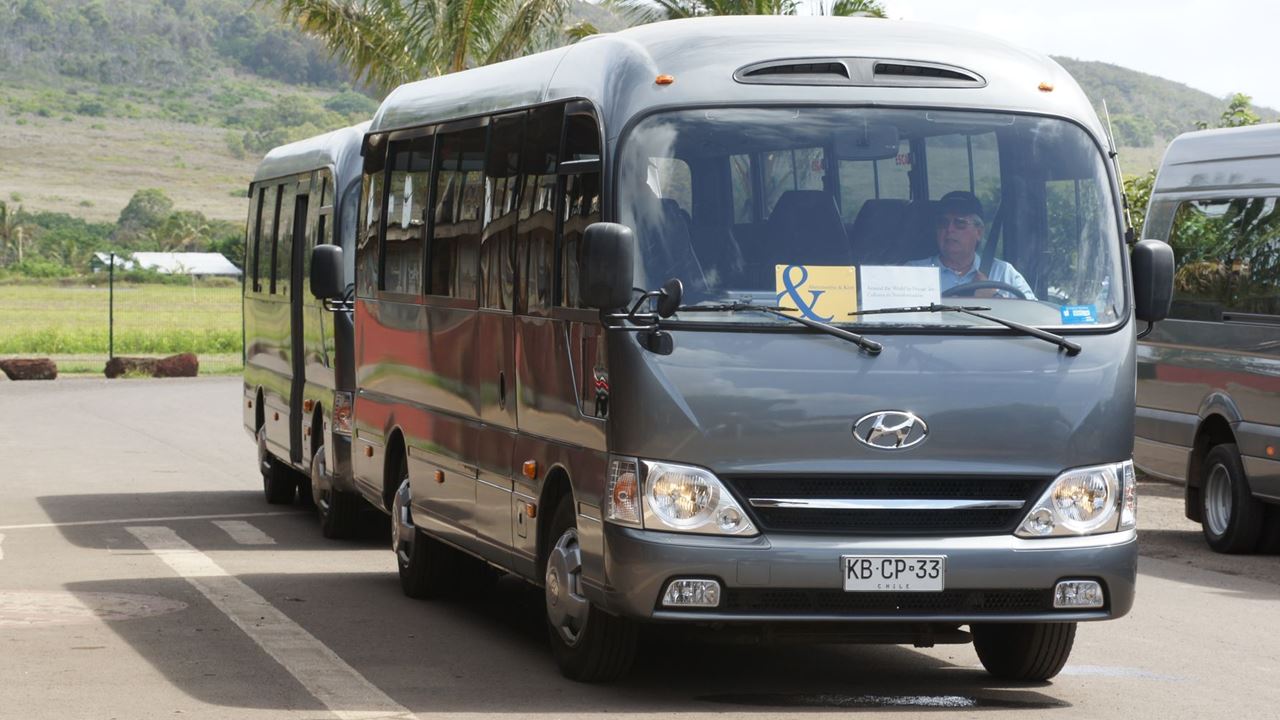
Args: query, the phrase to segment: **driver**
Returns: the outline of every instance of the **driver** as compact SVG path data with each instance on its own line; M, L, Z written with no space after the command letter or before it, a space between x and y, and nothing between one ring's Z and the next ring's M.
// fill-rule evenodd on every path
M1010 263L994 258L988 275L979 270L977 249L983 239L984 225L982 218L982 205L975 195L966 191L953 191L943 196L939 202L936 239L939 251L935 256L906 262L908 266L930 266L939 268L940 288L943 293L955 287L977 282L990 280L1017 288L1025 299L1035 299L1034 293L1022 275ZM1000 289L977 290L973 296L991 297L998 293L1012 296L1011 291Z

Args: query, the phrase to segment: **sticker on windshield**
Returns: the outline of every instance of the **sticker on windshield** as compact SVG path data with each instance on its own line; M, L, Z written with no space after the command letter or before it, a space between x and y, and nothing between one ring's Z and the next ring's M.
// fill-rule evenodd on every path
M847 322L849 313L858 308L856 268L851 266L775 265L776 297L779 306L787 308L784 312L822 322Z
M862 266L861 307L862 311L934 304L940 302L940 275L938 269L931 267L893 266ZM901 317L890 318L884 315L866 315L859 318L859 322L901 322Z
M1064 325L1079 324L1094 324L1098 323L1095 307L1094 305L1082 305L1078 306L1061 306L1061 323Z

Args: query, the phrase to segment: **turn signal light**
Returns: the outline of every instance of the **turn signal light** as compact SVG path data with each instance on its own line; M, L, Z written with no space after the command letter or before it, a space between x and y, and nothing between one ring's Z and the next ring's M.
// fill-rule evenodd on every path
M445 480L444 474L442 470L436 470L434 473L434 480L438 483L442 484Z
M663 74L657 76L655 80L656 84L665 86L668 85L673 84L675 80L674 76L667 74Z
M536 461L532 460L528 460L523 463L522 470L522 474L529 479L536 479L538 474L538 465Z

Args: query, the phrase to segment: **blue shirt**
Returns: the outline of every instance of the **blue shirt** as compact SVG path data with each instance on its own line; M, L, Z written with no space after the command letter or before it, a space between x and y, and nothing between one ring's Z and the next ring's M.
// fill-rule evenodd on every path
M941 261L939 255L932 257L909 261L904 265L916 267L938 267L940 277L940 290L944 292L954 287L978 281L978 255L975 256L973 265L965 273L959 273L945 266ZM995 258L986 279L1007 284L1017 288L1023 293L1023 299L1036 299L1034 293L1022 275L1011 264ZM1007 291L998 291L999 294L1010 295Z

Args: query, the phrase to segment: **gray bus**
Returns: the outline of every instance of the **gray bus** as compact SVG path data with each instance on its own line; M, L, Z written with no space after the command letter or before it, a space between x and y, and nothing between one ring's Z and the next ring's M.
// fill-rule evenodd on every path
M291 503L299 491L316 505L323 534L337 538L351 533L362 504L350 481L350 427L354 384L353 331L349 299L340 295L322 304L304 290L313 246L327 244L353 251L361 173L360 144L369 123L365 123L276 148L262 160L250 186L243 310L244 346L243 423L256 440L265 496L269 503ZM340 280L345 288L355 271L348 265Z
M401 585L409 596L434 597L481 576L461 570L483 562L544 588L549 641L563 673L580 681L616 678L627 671L642 623L719 628L767 637L933 645L973 641L983 665L1001 678L1052 678L1067 660L1078 622L1120 617L1133 605L1136 562L1133 444L1135 319L1156 321L1167 308L1173 257L1161 242L1124 246L1117 180L1103 131L1086 98L1061 66L994 39L949 28L877 20L772 17L697 19L642 26L529 57L401 86L382 103L367 134L355 264L356 384L352 466L359 492L391 515ZM313 293L332 298L343 252L326 246L313 261Z
M1168 241L1177 256L1177 271L1170 319L1140 345L1135 460L1144 472L1185 483L1186 516L1201 523L1206 542L1218 552L1249 552L1280 540L1280 457L1276 457L1280 441L1280 125L1193 132L1177 137L1168 148L1152 192L1143 236Z

